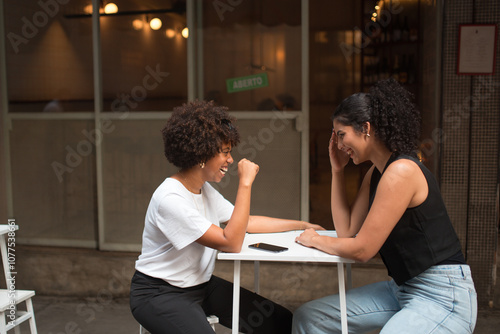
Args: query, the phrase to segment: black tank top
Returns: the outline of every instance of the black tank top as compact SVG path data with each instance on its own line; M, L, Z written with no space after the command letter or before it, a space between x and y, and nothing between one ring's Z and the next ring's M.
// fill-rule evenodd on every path
M407 209L392 231L380 250L380 253L389 274L399 286L434 265L447 264L466 264L459 240L449 218L436 180L430 171L418 160L409 156L392 154L383 171L393 162L400 159L407 159L415 162L421 169L427 181L429 192L427 197L423 203L416 207ZM378 184L382 175L375 167L371 178L369 208L371 206L375 197Z

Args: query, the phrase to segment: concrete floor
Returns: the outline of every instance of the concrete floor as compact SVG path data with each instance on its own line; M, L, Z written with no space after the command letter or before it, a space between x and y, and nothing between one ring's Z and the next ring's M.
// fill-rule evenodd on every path
M36 280L27 283L20 281L21 289L34 289L38 294L33 298L38 334L139 334L139 326L130 312L127 295L135 257L109 254L96 256L75 252L71 257L66 250L66 261L80 264L77 268L78 276L65 275L60 266L54 269L52 280L44 279L44 272L37 272L31 275L23 275L19 277L30 277L35 276ZM293 310L306 301L322 297L326 294L337 293L338 287L336 269L326 265L290 265L279 263L261 263L260 271L261 285L261 294ZM380 262L374 260L367 264L353 266L352 282L355 287L387 279L386 270ZM494 309L480 309L475 334L496 334L500 332L500 294L496 293ZM242 286L252 290L253 284L253 264L244 262L242 266ZM232 281L232 264L225 261L218 261L214 275ZM79 291L76 287L86 293L81 297L70 297L53 293L40 293L43 287L48 291ZM45 249L41 256L61 266L61 251L49 252ZM90 267L99 269L107 279L102 282L92 278L100 273L94 270L90 276L80 274L87 272ZM216 334L231 334L230 330L217 324ZM28 324L21 324L21 334L30 333ZM63 282L73 282L72 286L54 284L59 279ZM31 253L22 258L38 260ZM35 262L26 264L37 268L40 264ZM108 276L111 269L116 272L112 279ZM92 265L85 266L85 261L91 261ZM39 281L41 286L31 286ZM500 275L500 260L497 275ZM54 285L52 290L45 288ZM36 249L37 255L41 251Z
M98 299L78 299L66 297L56 297L36 296L33 300L38 333L44 334L139 334L139 326L135 321L130 312L127 299L123 299L114 300L108 299L104 296ZM478 322L474 333L481 334L495 334L499 333L500 323L500 309L491 310L489 309L479 311ZM216 334L229 334L230 330L217 324ZM27 324L23 324L21 333L29 333L29 328Z

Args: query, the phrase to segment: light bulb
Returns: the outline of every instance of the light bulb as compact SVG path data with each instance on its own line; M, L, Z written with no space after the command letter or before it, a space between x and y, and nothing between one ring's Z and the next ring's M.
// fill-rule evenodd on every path
M154 18L150 21L150 25L151 29L155 30L159 30L160 29L162 25L162 21L158 18Z
M84 12L87 14L92 14L93 12L93 8L92 4L90 4L84 7Z
M174 29L166 29L166 36L171 39L171 38L175 37L175 33L176 34Z
M183 37L187 39L189 35L189 30L187 27L183 29L181 33Z
M112 3L108 3L104 8L105 15L106 14L114 14L118 12L118 8L116 4Z
M142 30L144 26L144 21L140 19L136 19L134 20L133 20L132 24L134 29L137 30Z

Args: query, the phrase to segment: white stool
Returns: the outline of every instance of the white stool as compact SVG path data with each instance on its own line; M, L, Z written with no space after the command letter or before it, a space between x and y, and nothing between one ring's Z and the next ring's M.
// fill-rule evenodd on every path
M6 334L8 330L15 329L15 333L19 333L19 325L28 319L32 334L37 334L36 326L33 307L31 299L35 294L35 291L21 290L15 290L15 292L11 292L8 290L0 289L0 334ZM18 305L24 302L26 303L26 311L17 310Z
M207 317L207 320L211 326L215 333L215 324L219 322L219 318L218 317L214 315L211 315ZM140 326L140 334L144 334L149 333L149 332L145 330L142 326L141 324Z
M0 334L6 334L9 330L14 329L16 334L20 333L19 325L29 319L31 334L37 334L36 324L35 320L34 311L31 299L35 294L35 291L29 290L19 290L15 289L11 290L10 283L11 272L9 267L7 245L5 236L12 232L18 230L18 225L0 225L0 249L7 289L0 289ZM26 305L26 311L17 310L18 305L24 302Z

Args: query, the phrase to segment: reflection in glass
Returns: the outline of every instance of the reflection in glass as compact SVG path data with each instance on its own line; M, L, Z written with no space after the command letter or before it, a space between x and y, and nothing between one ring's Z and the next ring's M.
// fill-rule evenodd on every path
M64 16L75 7L80 7L82 12L88 2L83 0L75 0L66 5L61 5L57 3L49 5L44 1L23 1L21 6L18 1L4 1L4 17L6 36L7 86L8 90L9 108L10 112L44 112L89 111L93 110L93 80L91 20L84 18L69 19Z
M118 3L120 9L116 15L101 16L100 20L101 28L103 101L103 111L171 111L174 107L187 101L187 40L181 36L181 32L186 26L185 4L173 5L169 2L161 1L149 1L148 3L136 2L130 2Z
M92 18L93 9L88 0L75 0L63 5L56 1L50 2L32 0L23 2L22 6L13 1L4 2L8 93L10 112L49 112L94 111L94 96ZM100 9L100 34L103 105L104 111L167 111L187 100L187 56L186 39L181 32L186 28L185 5L183 1L173 3L157 0L146 2L116 2L114 7L110 2Z
M232 110L299 110L301 105L301 37L300 0L287 1L281 0L263 1L265 0L239 2L233 6L204 5L203 12L204 98L227 106ZM232 92L231 87L227 87L227 79L246 77L263 73L267 74L268 86L254 86L242 91ZM248 81L248 85L252 85L252 81Z

